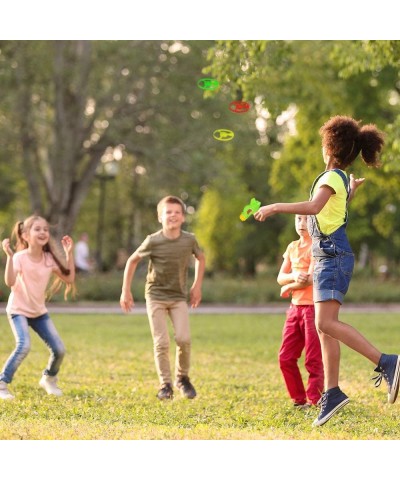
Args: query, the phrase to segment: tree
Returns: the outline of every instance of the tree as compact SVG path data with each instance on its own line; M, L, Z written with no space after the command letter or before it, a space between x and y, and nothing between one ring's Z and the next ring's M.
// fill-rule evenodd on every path
M210 54L208 72L216 77L220 75L235 88L239 88L253 98L262 98L262 104L271 114L273 125L282 113L294 104L295 112L295 133L286 137L281 150L272 160L273 164L269 179L269 185L273 196L280 201L294 201L307 199L310 180L321 167L320 139L318 133L319 126L331 116L339 113L361 118L364 123L374 122L387 133L383 170L368 171L368 182L356 197L351 208L352 221L351 238L356 251L366 242L377 253L386 251L387 239L392 238L394 246L400 244L400 237L395 226L399 224L399 214L393 209L387 210L386 205L395 205L398 197L398 183L389 172L397 172L400 164L397 153L399 149L398 137L399 129L398 61L399 41L363 42L315 41L276 42L272 41L219 41ZM281 243L286 243L287 228L292 229L292 223L288 218L286 229L277 233ZM361 176L366 172L359 161L354 166L354 173ZM393 255L399 257L398 249Z
M0 80L3 91L7 92L7 100L1 109L8 123L15 127L9 132L4 132L3 138L13 142L14 151L18 153L16 160L22 167L29 192L31 209L45 216L56 228L56 234L68 233L72 231L84 200L101 164L107 168L108 164L119 160L126 154L145 159L148 169L157 164L157 154L163 149L154 147L155 130L170 120L165 112L171 102L166 95L160 95L177 63L177 55L185 51L185 47L180 42L171 42L177 49L169 53L170 44L166 42L138 41L105 42L89 41L2 41L1 46ZM161 178L167 168L155 170Z

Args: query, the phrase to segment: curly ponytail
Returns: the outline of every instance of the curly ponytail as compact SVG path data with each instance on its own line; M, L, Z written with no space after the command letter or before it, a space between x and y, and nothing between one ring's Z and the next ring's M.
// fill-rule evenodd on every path
M373 124L369 124L361 127L359 122L350 117L344 116L334 116L327 121L320 129L320 134L322 138L322 145L325 149L326 153L333 159L338 168L344 169L352 163L360 153L363 160L368 166L380 167L379 155L384 145L384 134Z
M361 150L361 156L363 160L367 165L372 166L378 167L382 164L379 159L379 155L383 147L384 143L384 138L383 133L378 130L375 125L369 124L362 127L359 133L359 142Z

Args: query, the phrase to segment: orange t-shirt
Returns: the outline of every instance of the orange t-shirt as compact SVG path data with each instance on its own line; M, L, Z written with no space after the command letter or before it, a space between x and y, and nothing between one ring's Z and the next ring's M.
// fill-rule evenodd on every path
M13 267L17 275L15 284L12 286L6 310L7 314L20 314L30 318L35 318L47 312L45 304L45 292L52 273L59 269L50 253L44 253L40 262L34 262L29 256L27 250L23 250L14 254L13 259Z
M300 247L300 239L292 242L288 246L283 256L284 260L289 260L292 268L292 272L298 271L307 273L309 269L312 258L311 248L312 244L312 240L310 237L309 242ZM294 290L293 289L291 302L295 305L308 305L313 304L313 285L310 285L302 289Z

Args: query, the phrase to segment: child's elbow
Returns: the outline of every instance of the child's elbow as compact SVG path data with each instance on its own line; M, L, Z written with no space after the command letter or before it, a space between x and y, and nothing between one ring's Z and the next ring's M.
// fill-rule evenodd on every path
M10 273L12 272L7 272L4 276L4 281L5 285L9 288L13 287L16 281L17 276Z
M309 215L315 215L319 214L322 208L318 205L310 205L310 208Z

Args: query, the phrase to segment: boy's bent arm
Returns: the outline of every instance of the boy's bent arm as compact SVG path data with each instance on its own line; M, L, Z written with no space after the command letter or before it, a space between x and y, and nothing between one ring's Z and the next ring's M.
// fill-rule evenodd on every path
M293 282L295 280L293 275L291 263L289 258L285 258L282 263L277 279L277 283L282 286L286 285Z
M131 287L132 281L138 264L142 258L135 252L128 258L124 271L123 278L122 290L120 300L120 306L124 312L129 312L134 306L134 300L131 291Z
M201 292L202 284L204 276L205 268L205 255L201 252L196 256L195 265L195 271L193 284L190 290L190 303L192 308L196 308L200 304L201 300Z
M311 285L313 280L309 281L309 280L306 282L297 282L295 281L291 283L286 284L282 286L280 296L284 298L288 297L294 289L295 290L300 290L305 288Z

